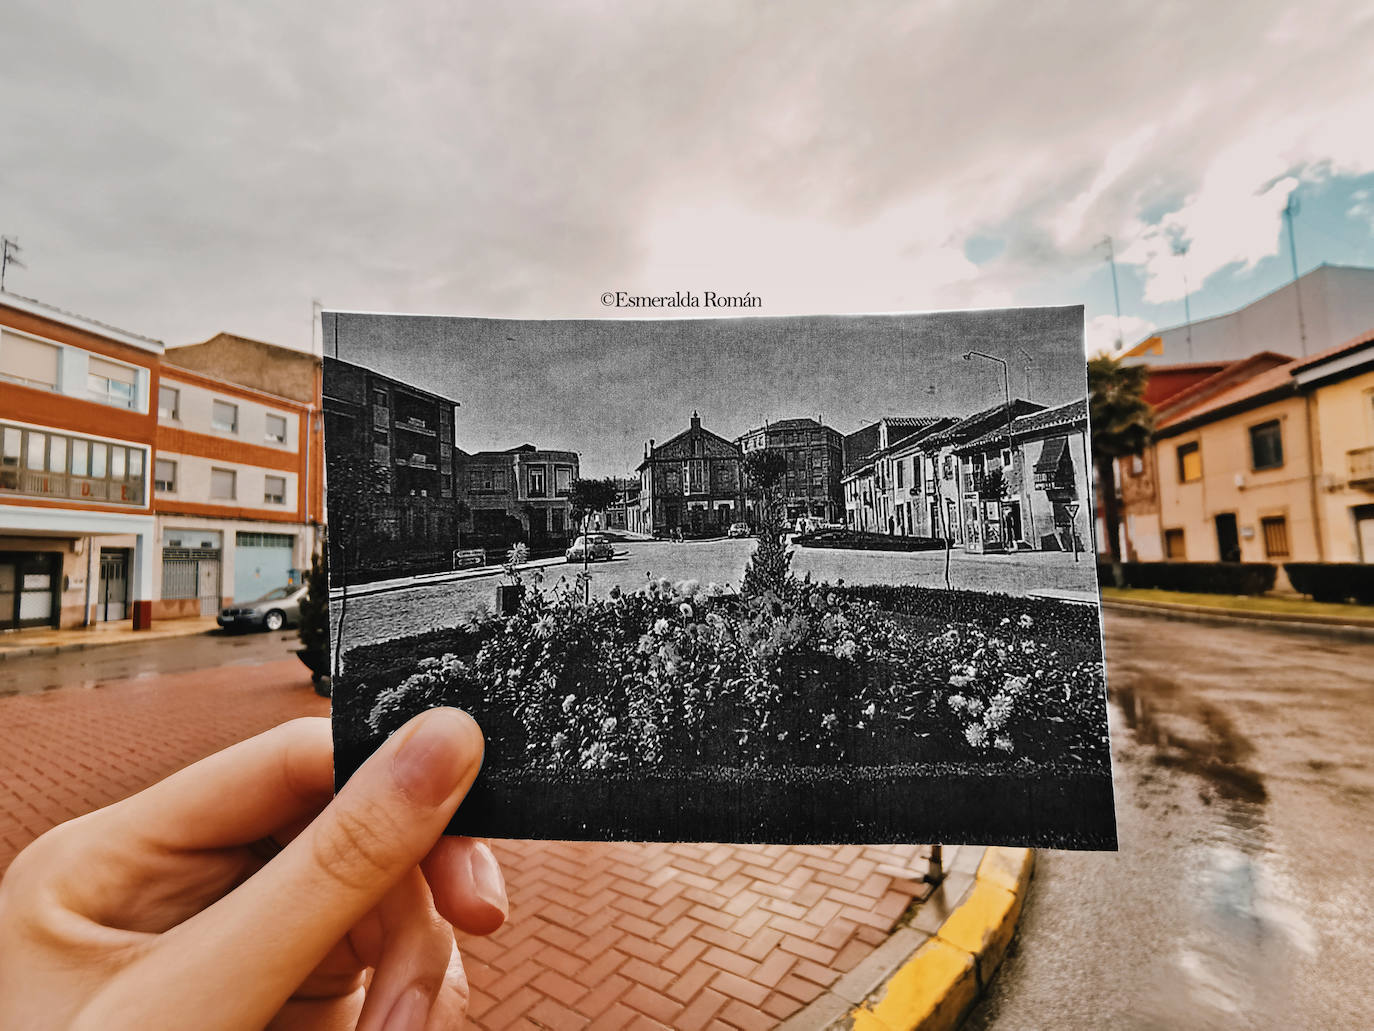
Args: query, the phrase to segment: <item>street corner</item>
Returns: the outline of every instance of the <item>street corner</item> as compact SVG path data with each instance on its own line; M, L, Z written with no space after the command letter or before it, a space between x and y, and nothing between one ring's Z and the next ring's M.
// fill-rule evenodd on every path
M989 847L979 861L975 881L958 906L914 952L857 1006L828 1027L841 1031L941 1031L958 1027L987 987L1005 955L1017 925L1033 871L1034 852L1026 848Z

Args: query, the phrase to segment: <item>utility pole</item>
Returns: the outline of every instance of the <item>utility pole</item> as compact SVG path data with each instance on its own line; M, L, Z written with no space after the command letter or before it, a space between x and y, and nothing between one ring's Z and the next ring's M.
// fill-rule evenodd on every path
M8 267L12 265L19 268L27 268L17 257L21 249L16 240L8 237L2 237L0 241L0 293L5 290L5 278Z
M1192 361L1194 356L1191 329L1190 298L1190 291L1187 274L1185 259L1190 246L1189 242L1176 239L1172 244L1172 250L1175 256L1179 258L1185 292L1184 296L1186 332L1189 360Z
M1109 235L1104 237L1103 241L1107 249L1107 260L1111 269L1117 327L1117 338L1118 352L1124 345L1121 327L1121 310L1117 274L1114 257L1114 245L1112 237Z
M1300 210L1295 190L1288 198L1283 214L1286 220L1289 240L1290 257L1294 283L1300 339L1303 355L1307 355L1307 342L1301 298L1296 251L1294 228L1294 217Z

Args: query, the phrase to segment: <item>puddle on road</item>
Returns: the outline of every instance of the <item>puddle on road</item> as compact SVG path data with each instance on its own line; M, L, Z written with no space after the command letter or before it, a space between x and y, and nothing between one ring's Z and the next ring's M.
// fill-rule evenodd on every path
M1297 903L1301 889L1290 874L1295 862L1277 846L1265 813L1269 795L1262 775L1247 763L1255 749L1226 713L1165 678L1141 671L1114 681L1110 695L1125 725L1123 736L1144 764L1130 764L1140 782L1151 782L1151 768L1178 772L1174 787L1196 792L1203 808L1172 805L1154 818L1169 825L1167 835L1181 858L1177 905L1185 916L1175 925L1176 945L1160 956L1160 967L1151 989L1151 1011L1185 1027L1224 1028L1250 1024L1253 1018L1270 1019L1284 1008L1297 969L1318 952L1318 937Z

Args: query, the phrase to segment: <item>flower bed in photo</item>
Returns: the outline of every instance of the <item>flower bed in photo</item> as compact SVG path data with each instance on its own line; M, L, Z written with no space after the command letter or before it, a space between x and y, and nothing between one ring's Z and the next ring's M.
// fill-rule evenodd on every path
M467 627L425 635L430 654L388 664L383 651L404 641L348 654L352 714L340 712L367 736L383 737L425 707L453 703L475 714L490 740L488 763L493 769L549 772L774 768L844 763L1051 762L1107 767L1102 669L1092 606L961 592L941 606L908 589L849 588L791 580L784 592L746 598L717 585L655 580L638 590L587 601L573 584L548 592L531 590L512 618L483 617Z

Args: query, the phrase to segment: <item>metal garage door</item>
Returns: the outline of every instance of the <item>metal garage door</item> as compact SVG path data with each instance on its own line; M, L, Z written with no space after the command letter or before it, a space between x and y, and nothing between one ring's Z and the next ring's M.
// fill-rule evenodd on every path
M200 615L216 615L220 605L220 554L219 550L163 547L162 599L198 599Z
M292 561L295 540L294 535L245 532L237 532L234 559L234 600L241 602L257 599L272 590L287 585L293 571Z

